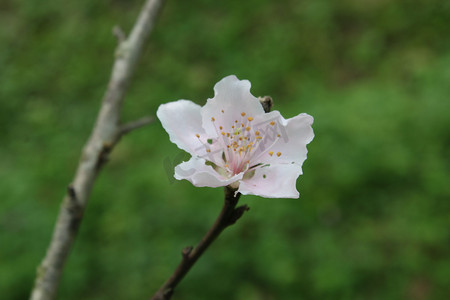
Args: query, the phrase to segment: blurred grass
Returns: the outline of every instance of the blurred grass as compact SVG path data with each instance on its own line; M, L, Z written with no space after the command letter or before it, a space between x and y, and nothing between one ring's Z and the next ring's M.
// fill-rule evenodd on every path
M230 1L193 0L189 1L168 1L142 59L124 106L124 120L131 120L155 112L159 104L183 98L202 104L213 95L212 86L229 73L251 81L254 95L271 95L285 118L305 111L315 117L315 133L298 187L302 197L298 200L266 199L246 196L241 200L251 206L251 211L235 226L224 233L177 289L174 299L446 299L450 293L449 225L450 173L450 4L444 1L270 1L266 0ZM82 147L92 127L111 68L115 44L110 30L116 23L129 31L143 1L132 0L72 1L2 0L0 7L0 255L0 292L3 299L27 299L36 267L45 253L64 189L71 180ZM188 182L173 181L170 168L187 157L170 142L161 126L156 124L130 134L118 145L96 183L85 217L61 284L60 299L147 299L175 268L183 246L195 244L212 223L222 204L221 189L195 188Z

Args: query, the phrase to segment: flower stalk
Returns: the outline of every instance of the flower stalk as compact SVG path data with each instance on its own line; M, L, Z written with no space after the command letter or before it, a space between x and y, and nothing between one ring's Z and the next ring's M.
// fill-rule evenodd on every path
M195 248L191 246L187 247L182 250L182 260L172 275L153 296L150 300L169 300L173 294L175 288L188 272L204 252L220 234L224 229L233 224L242 216L244 212L249 210L249 206L245 205L236 207L241 194L236 192L236 190L228 186L225 189L225 198L223 207L218 217L210 229Z

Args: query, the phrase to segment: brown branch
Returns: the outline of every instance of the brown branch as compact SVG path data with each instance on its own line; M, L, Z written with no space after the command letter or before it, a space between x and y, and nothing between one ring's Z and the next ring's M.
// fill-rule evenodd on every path
M142 9L129 37L128 38L116 28L115 32L119 42L116 52L116 56L109 83L95 124L90 137L84 147L75 176L62 202L51 240L45 256L38 269L30 300L50 300L55 299L63 268L79 228L89 197L92 187L99 171L107 160L109 154L124 132L120 120L120 115L123 100L144 44L147 40L150 32L154 25L156 17L162 6L164 0L147 0Z
M245 211L250 210L247 205L236 207L240 196L240 194L235 195L236 190L226 187L225 190L225 198L224 205L220 214L213 225L201 241L195 248L189 247L184 248L182 252L182 259L179 265L172 275L161 287L150 300L166 300L170 299L176 287L203 253L220 234L224 229L233 224L242 216Z

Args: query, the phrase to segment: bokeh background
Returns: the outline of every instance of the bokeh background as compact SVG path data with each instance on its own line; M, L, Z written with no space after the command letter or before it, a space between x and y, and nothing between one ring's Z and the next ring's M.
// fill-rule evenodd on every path
M298 184L300 199L265 199L248 195L240 199L252 209L217 240L179 286L173 299L186 300L211 299L243 300L306 299L449 299L450 289L450 1L329 0L243 1L192 0L167 2L141 60L124 105L123 120L133 120L144 115L154 115L159 104L184 98L202 105L213 95L213 84L231 73L251 81L254 95L272 95L276 108L287 118L305 111L315 117L315 135ZM0 0L0 293L2 299L27 299L38 265L46 250L62 196L73 175L83 145L91 131L109 76L116 42L110 30L119 23L128 33L143 2L136 0L64 1ZM189 157L172 144L159 122L130 134L119 143L97 181L77 239L61 281L59 299L147 299L162 284L179 262L181 248L196 244L215 219L222 204L222 189L200 188L173 179L173 166Z

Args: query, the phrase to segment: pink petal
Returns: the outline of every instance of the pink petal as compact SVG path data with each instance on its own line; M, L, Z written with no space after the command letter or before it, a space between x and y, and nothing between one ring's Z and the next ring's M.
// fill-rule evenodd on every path
M259 127L255 127L265 136L261 143L258 147L252 160L252 164L261 163L275 164L286 163L295 163L301 166L308 155L306 145L311 142L314 136L312 128L313 119L310 115L304 114L300 114L295 117L285 120L278 111L273 111L255 120ZM273 121L276 125L269 125Z
M232 75L222 79L214 86L215 95L212 99L208 99L202 110L203 127L209 136L217 136L221 134L220 126L222 126L224 131L232 133L233 129L231 127L237 120L239 124L247 122L249 116L250 117L254 118L258 115L264 114L264 111L258 99L251 94L250 91L251 83L247 80L239 80L236 76ZM212 118L214 118L215 122L212 122ZM240 115L245 112L244 116Z
M238 174L230 178L223 176L216 172L210 165L205 165L206 161L202 158L192 157L189 161L181 163L175 167L175 177L177 180L181 180L185 179L191 182L194 186L201 187L215 187L226 186L241 179L243 174Z
M255 173L252 178L241 180L238 192L245 195L255 195L268 198L298 198L299 194L296 188L296 180L302 173L301 166L294 164L279 164L275 165L271 165L268 167L262 167L256 168Z
M201 106L187 100L179 100L177 101L160 105L157 111L157 116L161 122L164 129L168 132L171 142L175 143L179 148L188 152L192 155L203 155L206 153L206 149L204 145L206 142L206 137L201 122ZM201 140L195 135L200 134Z

